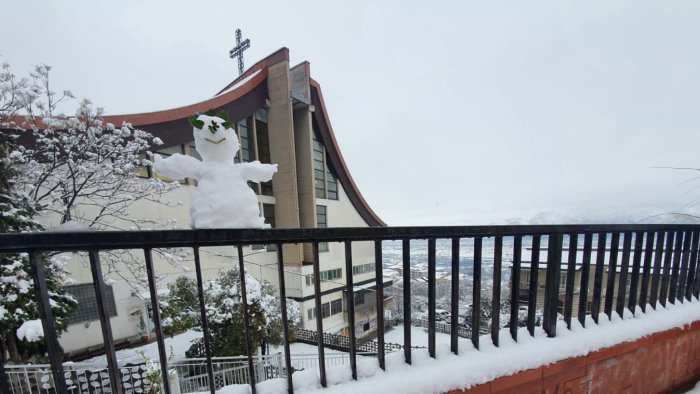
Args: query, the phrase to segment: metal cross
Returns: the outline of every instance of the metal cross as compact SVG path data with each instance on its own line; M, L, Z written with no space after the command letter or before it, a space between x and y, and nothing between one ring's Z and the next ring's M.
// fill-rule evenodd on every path
M250 47L250 39L241 40L241 30L237 29L235 33L236 35L236 47L230 50L230 58L238 57L238 61L239 75L243 73L244 68L243 55L243 51Z

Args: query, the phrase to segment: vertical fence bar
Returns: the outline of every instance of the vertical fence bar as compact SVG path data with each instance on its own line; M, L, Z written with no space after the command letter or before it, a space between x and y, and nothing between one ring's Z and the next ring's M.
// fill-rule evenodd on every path
M67 390L62 362L63 355L57 337L57 333L46 282L44 262L42 255L36 252L30 253L31 269L35 292L37 299L37 304L41 318L42 325L45 335L44 337L49 356L55 388L60 393L67 392Z
M104 280L101 268L101 264L98 251L93 249L88 252L92 276L98 314L100 321L105 350L105 355L107 359L112 392L119 394L123 393L123 389L119 371L119 366L116 357L115 349L110 320L107 310L107 301Z
M673 259L673 265L671 273L669 292L668 296L669 300L672 304L675 304L677 293L678 283L678 279L680 268L684 234L682 231L677 231L675 237L675 241Z
M650 303L655 310L659 297L659 289L661 273L663 253L664 243L664 233L660 231L656 233L656 247L654 255L654 263L652 279L651 284L650 299Z
M693 286L692 295L697 298L700 298L700 251L699 249L698 256L698 260L696 260L695 277Z
M536 316L538 282L539 270L539 262L541 234L537 234L533 236L529 277L528 300L528 305L527 328L531 336L534 336L534 332Z
M521 264L522 242L522 236L518 235L514 237L513 261L511 274L510 315L510 333L513 340L517 342L517 334L519 326L519 302L520 284Z
M210 334L206 312L205 297L203 287L203 281L201 269L201 263L199 251L199 246L194 246L193 250L198 296L200 312L200 317L202 322L203 340L206 356L206 366L209 385L209 390L211 394L215 394L215 387L213 371L211 348L210 339Z
M614 291L617 268L617 264L619 248L620 233L616 232L612 234L609 262L608 265L608 274L606 288L604 313L606 314L609 320L611 319L614 300Z
M459 313L459 268L460 238L452 238L451 243L452 248L451 257L451 305L450 336L451 352L458 355Z
M473 275L472 313L471 320L471 340L475 349L479 349L480 322L481 296L481 279L482 237L474 237L474 244Z
M171 390L170 385L168 369L168 363L164 341L158 301L157 290L153 266L152 253L152 248L144 248L144 256L151 300L151 304L156 335L160 362L163 379L163 387L166 394L170 394Z
M492 295L491 314L491 336L494 346L499 347L500 317L501 279L502 263L502 251L503 237L499 235L495 237L493 261Z
M682 256L682 261L677 290L677 294L675 294L676 299L682 302L684 297L686 281L687 280L688 266L690 257L691 245L693 236L693 232L687 231L684 234L684 240Z
M323 326L323 319L321 297L320 263L319 255L318 242L316 241L312 243L313 254L314 294L316 315L317 341L317 346L319 358L319 364L320 382L323 388L327 386L326 379L325 362Z
M376 240L374 248L375 252L375 275L376 291L375 291L377 310L377 333L378 351L377 355L380 368L385 371L385 345L384 330L385 326L384 315L384 294L383 273L382 240Z
M582 261L581 276L579 293L579 300L578 319L581 325L585 328L585 318L588 311L588 296L589 284L590 268L592 248L592 234L587 232L584 236L584 247Z
M643 243L643 238L644 232L639 231L635 233L635 239L632 271L629 294L628 305L629 310L635 315L639 280L639 275L641 267L641 262Z
M648 300L649 287L649 283L651 271L652 257L654 245L655 237L655 233L650 231L646 233L645 255L644 256L643 273L640 291L639 302L642 312L646 312L646 307Z
M561 234L548 234L548 253L546 269L545 294L544 305L543 328L549 337L556 337L556 329L559 299L560 277L563 238Z
M674 248L675 232L671 231L666 231L666 248L664 258L664 262L662 279L660 293L659 297L661 303L664 308L669 297L669 288L671 276L672 263L674 252Z
M571 329L571 322L573 309L574 293L575 280L576 264L576 260L578 248L578 233L570 233L569 239L567 269L565 295L564 312L564 318L568 329Z
M403 274L403 300L404 348L405 362L411 365L411 307L412 309L410 286L411 277L410 254L410 240L405 238L402 242Z
M596 252L596 261L592 301L591 314L595 323L598 324L601 304L602 292L603 276L605 267L605 263L607 239L607 233L598 233L598 240Z
M690 301L692 297L692 293L695 281L697 258L698 260L698 247L700 232L699 234L696 230L693 234L693 240L691 248L691 253L690 260L688 268L688 272L687 281L685 292L685 296L688 301Z
M631 241L632 233L624 232L623 249L620 274L618 283L618 287L616 307L616 311L620 317L623 317L624 312L627 288L627 281L631 250Z
M284 343L284 353L287 385L288 393L293 394L293 388L292 371L290 347L289 325L288 320L286 296L286 290L284 266L283 246L281 243L277 245L278 267L278 276L280 296L281 312Z
M252 343L252 327L250 323L250 318L248 308L247 293L243 251L242 245L237 245L238 259L241 287L241 296L243 307L244 326L246 330L245 336L246 340L247 358L251 390L252 394L256 394L256 379L255 368L252 356L255 350Z
M4 340L0 339L0 392L5 393L14 393L11 390L8 378L6 374L5 365L7 361L5 355L6 350L4 344Z
M348 314L349 338L349 354L352 378L357 381L357 366L356 349L357 345L355 329L354 287L352 257L352 245L350 241L345 241L346 285L346 298Z
M435 359L435 346L436 324L436 317L435 313L436 305L436 258L436 241L433 237L428 240L428 348L430 357Z

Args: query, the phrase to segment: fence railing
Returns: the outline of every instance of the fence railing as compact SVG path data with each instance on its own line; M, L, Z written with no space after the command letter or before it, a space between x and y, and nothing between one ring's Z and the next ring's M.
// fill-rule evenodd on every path
M53 393L55 388L50 364L32 364L30 365L6 365L5 370L10 388L7 394L41 393ZM68 363L63 365L69 393L87 393L112 392L108 369L104 365L76 364ZM210 385L206 358L193 358L174 361L169 367L176 372L179 391L184 394L201 392L209 389ZM247 357L212 357L213 375L212 384L217 390L228 385L239 384L251 384ZM288 372L284 368L284 358L281 353L253 357L254 378L256 383L269 379L286 377ZM135 365L120 365L120 376L125 392L150 393L151 382L145 377L146 368L145 363ZM291 356L292 372L318 368L318 358L316 354L295 354ZM344 353L326 355L325 362L326 367L349 365L349 355ZM376 355L362 353L358 355L371 357Z
M697 272L700 225L544 225L530 226L415 227L237 230L199 230L2 234L0 238L0 253L29 252L33 277L53 379L39 378L53 385L52 389L63 394L74 381L67 379L53 319L42 259L42 251L88 251L107 360L109 376L99 375L100 381L110 380L110 392L123 393L126 389L115 354L114 342L109 321L99 251L117 249L139 249L143 251L150 292L161 372L165 377L169 368L156 291L152 252L154 248L182 247L193 248L198 296L203 301L203 290L199 247L231 245L237 247L240 272L244 272L243 245L276 245L282 319L284 330L284 371L292 371L286 310L283 244L308 243L312 244L314 300L317 312L321 310L321 287L319 259L319 242L340 242L345 244L345 294L348 307L347 327L355 327L353 307L352 242L374 241L375 262L382 262L382 241L400 240L402 248L404 322L411 322L411 242L427 240L428 288L428 350L431 357L435 357L437 327L436 310L436 241L446 239L450 243L451 303L449 325L459 327L458 305L462 240L467 240L471 254L468 260L472 274L471 342L478 350L481 313L482 260L492 262L490 330L492 343L499 346L500 314L504 240L512 251L510 286L510 332L513 339L518 340L519 289L523 246L529 246L530 258L526 325L530 334L534 336L536 311L542 308L543 328L549 337L557 336L557 316L561 309L567 327L571 327L575 309L580 324L585 326L587 314L597 323L601 317L610 319L613 312L620 314L627 308L633 313L638 305L643 310L661 304L680 302L698 295L700 284ZM375 271L378 359L379 368L385 369L384 296L382 264L376 264ZM208 338L209 334L204 303L200 302L205 345L208 382L214 382L214 371ZM349 361L353 379L357 379L357 340L354 330L349 330ZM322 343L318 343L318 369L321 385L326 386L326 357ZM411 364L411 324L404 324L404 355L406 363ZM247 366L249 376L255 376L254 351L248 330L247 335ZM457 355L459 330L454 328L450 334L450 350ZM3 392L9 392L10 386L3 360L0 383ZM560 273L566 270L564 295L560 295ZM324 332L323 318L316 318L316 332ZM293 392L292 373L286 373L288 391ZM245 281L241 282L243 305L247 305ZM538 291L544 291L543 305L537 305ZM250 328L248 312L244 306L244 324ZM484 248L486 238L493 238L493 247ZM544 289L539 290L540 270L544 276ZM164 379L164 392L171 393L169 381ZM255 379L251 379L251 390L255 393ZM215 385L209 384L210 393L214 393ZM581 243L583 254L578 256Z
M329 333L323 333L323 346L327 348L348 352L350 351L350 340L349 336L340 335ZM355 350L359 352L374 354L379 353L379 347L378 342L373 340L373 338L367 339L357 340ZM318 345L318 336L316 331L300 329L296 330L296 341L308 344ZM403 350L403 344L384 342L384 352L387 353L397 350Z

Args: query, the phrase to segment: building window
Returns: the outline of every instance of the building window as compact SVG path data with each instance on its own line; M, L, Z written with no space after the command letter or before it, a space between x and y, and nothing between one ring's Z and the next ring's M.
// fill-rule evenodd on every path
M320 142L316 137L314 132L313 143L313 153L314 175L316 195L317 198L326 198L325 179L325 170L324 155L323 146Z
M305 278L306 286L313 286L313 274L309 275L305 275Z
M255 152L253 144L254 143L248 119L243 119L238 124L238 128L240 144L240 149L241 161L248 162L256 160L255 157Z
M338 189L337 178L332 170L328 165L324 147L314 132L313 139L313 153L314 175L316 195L317 198L326 198L336 200L338 200Z
M337 299L339 300L332 301L330 304L331 311L331 315L336 315L334 314L342 313L343 309L342 303L342 299Z
M271 227L274 228L276 227L275 220L275 205L273 204L264 204L266 203L262 204L263 208L263 214L266 223L270 224Z
M343 310L342 305L342 299L338 299L329 303L322 304L321 309L322 316L324 319L337 314L342 313ZM314 307L307 310L307 320L312 320L317 317L316 308Z
M364 304L364 293L360 292L354 294L354 305L356 306Z
M326 206L321 205L317 205L316 208L317 228L324 228L328 227L327 222L327 213ZM328 242L318 242L318 248L319 252L329 252L329 247Z
M330 304L328 303L324 303L326 304L323 304L321 309L322 313L322 316L324 319L327 318L331 316L330 309Z
M99 319L97 304L93 283L64 286L64 290L75 298L78 303L77 309L70 314L68 320L72 324L91 321ZM106 313L110 317L117 316L114 295L112 286L106 284L105 291L107 307Z
M354 266L353 267L353 274L355 275L362 274L374 271L375 265L374 263L370 263L366 264Z
M328 199L337 200L338 200L338 190L337 179L329 169L327 172L327 193Z
M261 163L271 163L271 159L267 118L267 111L264 109L259 109L256 113L255 119L256 133L256 138L258 157ZM273 196L272 181L260 183L261 189L261 194L264 195Z
M338 269L333 269L320 272L320 279L322 282L325 281L329 281L341 278L342 276L342 269L340 268L336 268Z

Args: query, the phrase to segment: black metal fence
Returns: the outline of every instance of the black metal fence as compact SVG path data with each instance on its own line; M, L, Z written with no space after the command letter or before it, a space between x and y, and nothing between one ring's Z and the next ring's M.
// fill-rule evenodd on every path
M345 352L350 352L350 340L349 336L333 334L327 332L323 334L323 343L324 347ZM368 354L377 354L379 350L378 342L371 338L362 338L356 340L356 352ZM300 329L297 329L296 336L296 341L314 345L318 345L318 336L316 331ZM403 345L395 343L384 342L384 353L390 352L403 349ZM417 349L422 347L413 347Z
M209 377L213 381L208 328L205 310L199 248L230 245L237 247L240 272L244 272L243 245L277 245L279 282L283 325L287 329L283 244L310 243L312 247L316 311L321 311L321 285L319 261L319 242L341 242L345 244L346 282L345 291L348 308L348 327L355 327L353 307L354 294L351 243L361 241L374 241L376 262L382 262L382 241L400 240L402 244L404 322L411 322L411 241L427 239L428 287L428 349L431 357L435 357L436 320L436 239L451 240L451 311L449 325L459 328L460 241L468 238L473 246L471 340L475 348L479 347L482 271L483 256L493 262L491 316L490 328L492 342L498 347L500 320L501 274L503 270L503 246L505 237L513 246L510 282L510 334L517 342L521 266L524 242L530 244L530 254L527 302L527 329L534 335L540 271L544 272L543 328L550 337L556 336L558 312L563 298L563 320L571 327L574 306L578 305L577 318L583 326L589 313L597 324L601 316L609 319L614 311L621 315L626 307L633 313L638 305L643 310L651 305L681 302L698 296L700 277L697 273L700 225L544 225L536 226L410 227L241 230L202 230L8 234L0 234L0 253L29 252L33 275L56 392L68 392L47 289L41 253L48 251L88 251L107 359L112 393L124 393L107 310L99 251L117 249L141 249L144 255L159 351L161 372L167 377L168 362L159 312L153 265L152 250L156 248L187 247L193 250ZM382 264L376 264L375 276L377 319L377 356L380 368L385 369L384 296ZM353 378L357 379L357 339L353 330L349 330L348 343ZM411 363L411 324L404 324L404 350L406 363ZM324 345L318 342L320 383L326 387ZM291 371L288 330L284 329L285 369ZM451 329L451 352L458 353L459 329ZM253 345L247 332L248 365L253 376ZM0 387L4 393L9 391L4 365L0 373ZM560 292L560 276L563 266L566 271L564 293ZM493 238L493 250L484 250L484 238ZM316 318L316 330L324 333L323 319ZM247 305L245 281L241 281L243 305ZM288 391L293 392L292 375L287 374ZM164 391L170 394L169 379L163 379ZM245 324L250 326L247 308L243 308ZM596 262L590 261L596 240ZM540 256L546 249L546 260ZM0 349L3 358L6 349Z

